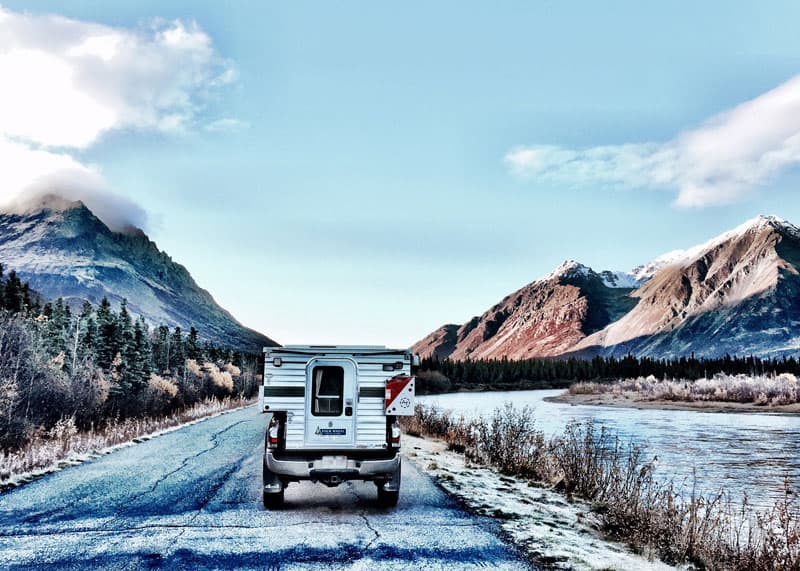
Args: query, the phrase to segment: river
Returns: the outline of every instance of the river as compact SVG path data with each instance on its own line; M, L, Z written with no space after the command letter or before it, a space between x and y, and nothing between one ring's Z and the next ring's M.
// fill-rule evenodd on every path
M529 405L534 409L537 427L548 435L559 434L570 421L593 421L618 433L622 439L646 446L642 459L649 460L657 454L659 460L655 477L661 481L673 480L690 492L694 481L698 492L711 493L724 487L737 499L746 493L754 506L763 508L784 497L783 479L788 476L795 491L800 487L800 416L752 413L706 413L702 412L648 409L644 410L546 402L543 398L560 394L561 390L536 390L530 391L467 393L456 393L418 397L419 401L469 418L490 413L495 408L510 402L519 407Z

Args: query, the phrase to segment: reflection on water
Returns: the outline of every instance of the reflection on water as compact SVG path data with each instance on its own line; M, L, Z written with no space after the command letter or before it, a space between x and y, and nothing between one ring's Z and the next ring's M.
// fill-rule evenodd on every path
M509 401L519 407L528 405L534 408L538 428L548 434L560 433L568 422L592 420L617 432L623 440L632 440L647 447L642 458L648 459L654 455L659 455L658 479L665 481L673 478L677 484L683 483L689 491L696 475L696 491L709 493L724 488L737 497L746 492L755 506L764 507L783 496L783 478L789 476L795 489L800 486L800 416L740 413L704 413L692 411L641 410L596 406L577 406L542 401L545 397L560 394L560 389L510 392L460 393L420 397L420 401L469 417L487 413Z

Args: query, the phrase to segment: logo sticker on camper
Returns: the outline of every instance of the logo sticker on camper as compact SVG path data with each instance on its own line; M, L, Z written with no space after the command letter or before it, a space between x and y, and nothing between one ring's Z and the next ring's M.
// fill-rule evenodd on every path
M318 426L315 432L316 435L329 436L342 436L346 435L346 428L321 428Z

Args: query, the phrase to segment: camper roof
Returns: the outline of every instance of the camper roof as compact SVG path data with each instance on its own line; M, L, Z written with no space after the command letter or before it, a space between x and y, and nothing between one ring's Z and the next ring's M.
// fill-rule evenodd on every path
M371 355L390 354L407 353L410 349L392 349L384 346L368 345L287 345L282 347L265 347L263 351L267 353L313 354L311 355L326 354L348 354Z

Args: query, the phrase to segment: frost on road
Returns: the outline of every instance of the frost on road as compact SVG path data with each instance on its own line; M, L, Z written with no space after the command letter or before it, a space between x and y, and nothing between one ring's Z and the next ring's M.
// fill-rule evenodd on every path
M271 513L261 505L261 465L266 418L252 407L179 430L76 467L68 469L0 495L0 569L88 568L136 569L145 567L294 569L299 568L442 568L465 569L473 567L526 568L526 564L497 537L492 520L467 514L407 460L404 464L400 504L391 510L377 507L375 485L367 483L348 483L333 489L309 483L293 484L286 490L286 508Z

